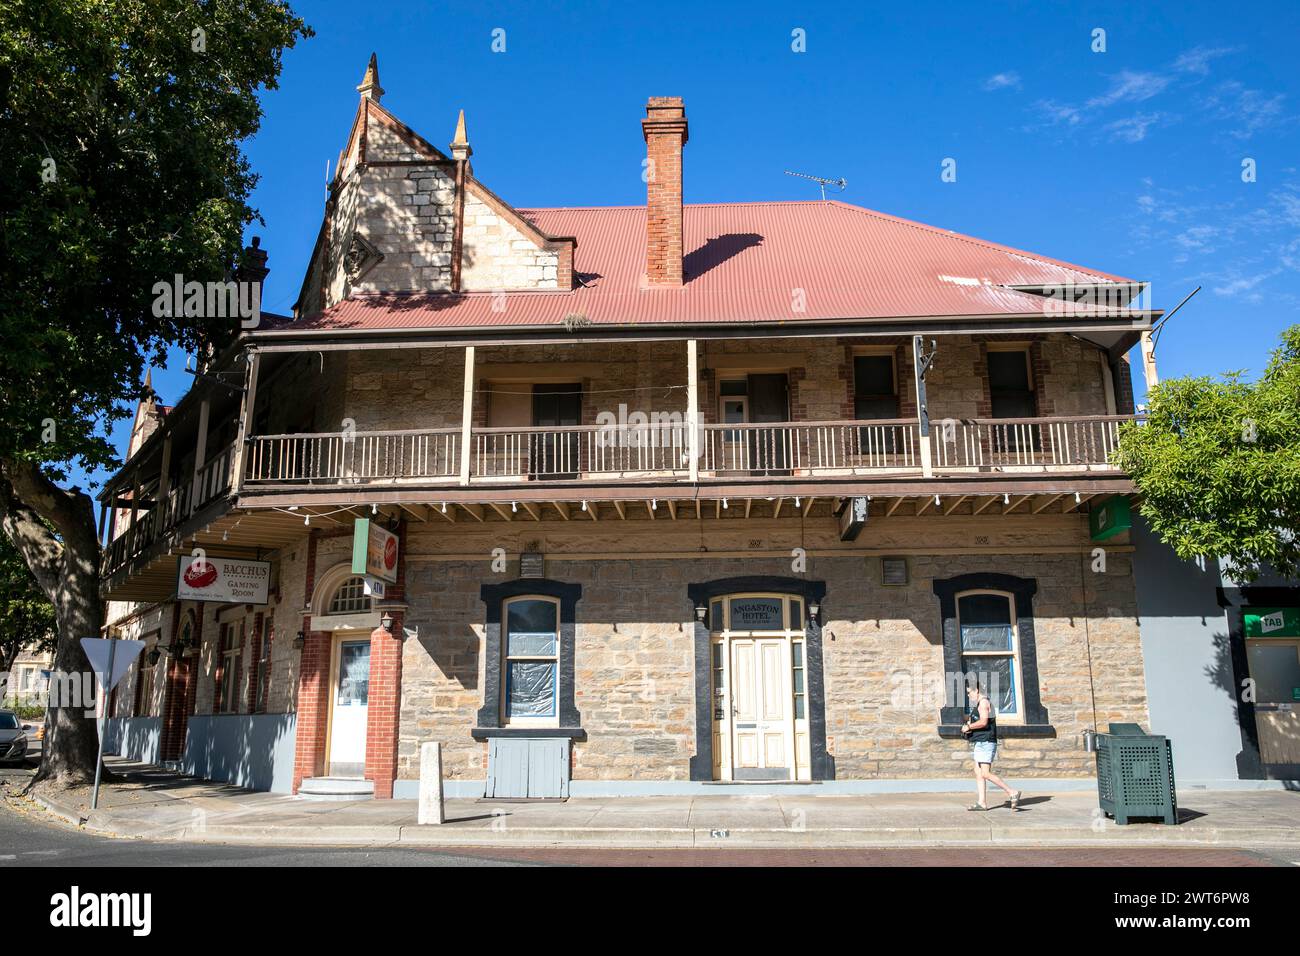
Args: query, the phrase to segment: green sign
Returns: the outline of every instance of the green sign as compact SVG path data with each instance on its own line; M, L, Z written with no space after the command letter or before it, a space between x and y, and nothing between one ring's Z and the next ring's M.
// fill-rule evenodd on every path
M1106 540L1131 528L1131 516L1129 499L1124 496L1115 496L1092 510L1089 516L1090 536L1093 541Z
M1247 609L1244 614L1245 633L1247 637L1260 638L1291 638L1300 637L1300 608L1291 607L1279 608L1258 607Z
M367 518L358 518L354 524L354 535L351 570L355 574L372 576L388 583L396 583L399 542L398 537Z

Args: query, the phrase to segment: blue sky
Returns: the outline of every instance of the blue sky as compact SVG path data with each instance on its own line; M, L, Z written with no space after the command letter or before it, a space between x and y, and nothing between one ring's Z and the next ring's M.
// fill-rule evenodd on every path
M1281 328L1300 320L1300 101L1293 44L1300 31L1300 6L1293 2L1132 4L737 4L355 3L314 0L294 5L318 33L285 56L280 89L265 95L263 129L246 150L261 179L254 201L267 222L250 228L270 254L264 309L285 312L295 299L323 210L325 170L344 144L367 57L378 52L384 105L439 147L451 141L458 109L465 108L477 177L519 207L643 203L641 118L648 95L682 95L690 123L683 184L686 202L816 198L816 186L782 175L785 168L849 180L845 201L1153 283L1154 305L1169 309L1198 284L1204 287L1161 336L1158 358L1163 377L1262 368ZM191 382L177 361L153 379L165 402L174 402ZM940 181L943 159L957 160L957 182ZM1255 161L1256 182L1242 182L1244 159ZM492 52L493 30L505 30L505 52ZM805 30L806 52L792 51L794 30ZM1095 29L1105 30L1105 52L1093 52Z

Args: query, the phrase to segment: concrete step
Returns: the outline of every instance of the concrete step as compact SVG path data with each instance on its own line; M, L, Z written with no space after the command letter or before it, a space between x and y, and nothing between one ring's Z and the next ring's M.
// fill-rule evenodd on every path
M374 798L374 785L372 781L363 779L325 776L303 779L298 794L299 798L317 800L368 800Z

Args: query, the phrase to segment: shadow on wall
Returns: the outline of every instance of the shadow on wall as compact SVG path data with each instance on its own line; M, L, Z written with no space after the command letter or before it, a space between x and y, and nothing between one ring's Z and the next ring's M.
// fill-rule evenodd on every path
M142 763L155 764L159 762L162 720L158 717L135 717L131 718L110 718L105 722L104 747L105 753L118 755Z
M291 789L295 748L296 714L225 714L191 716L188 721L182 767L185 773L203 779L219 781L254 790L288 793Z
M1236 760L1239 776L1243 779L1255 779L1263 776L1263 769L1259 757L1259 744L1254 720L1243 724L1239 691L1235 682L1230 637L1225 632L1215 632L1213 639L1214 661L1205 667L1205 674L1211 685L1222 689L1232 701L1234 722L1240 730L1243 745L1243 749L1237 753Z

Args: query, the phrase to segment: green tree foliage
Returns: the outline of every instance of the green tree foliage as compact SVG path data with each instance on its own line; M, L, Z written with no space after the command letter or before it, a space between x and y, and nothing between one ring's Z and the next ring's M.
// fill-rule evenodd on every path
M1255 382L1245 381L1240 371L1216 380L1206 377L1175 379L1160 383L1150 394L1147 424L1127 426L1121 433L1118 463L1131 474L1143 498L1141 512L1157 536L1185 560L1201 556L1225 558L1239 580L1251 580L1269 565L1282 576L1300 574L1300 324L1286 330L1263 375Z
M5 536L0 535L0 672L9 671L20 650L26 648L37 654L53 649L55 634L54 608L41 590L22 556Z
M116 463L106 426L129 412L143 391L142 374L174 345L201 355L225 345L237 331L235 318L155 315L153 285L180 274L187 282L225 279L241 249L243 228L257 217L247 201L257 180L240 148L262 120L258 91L276 88L283 51L311 32L286 4L275 0L4 0L0 7L0 305L0 522L55 608L59 634L55 670L86 670L78 638L97 635L103 622L98 590L98 548L91 500L82 490L63 488L70 463L92 468ZM79 711L53 709L40 777L76 783L94 773L94 729Z

